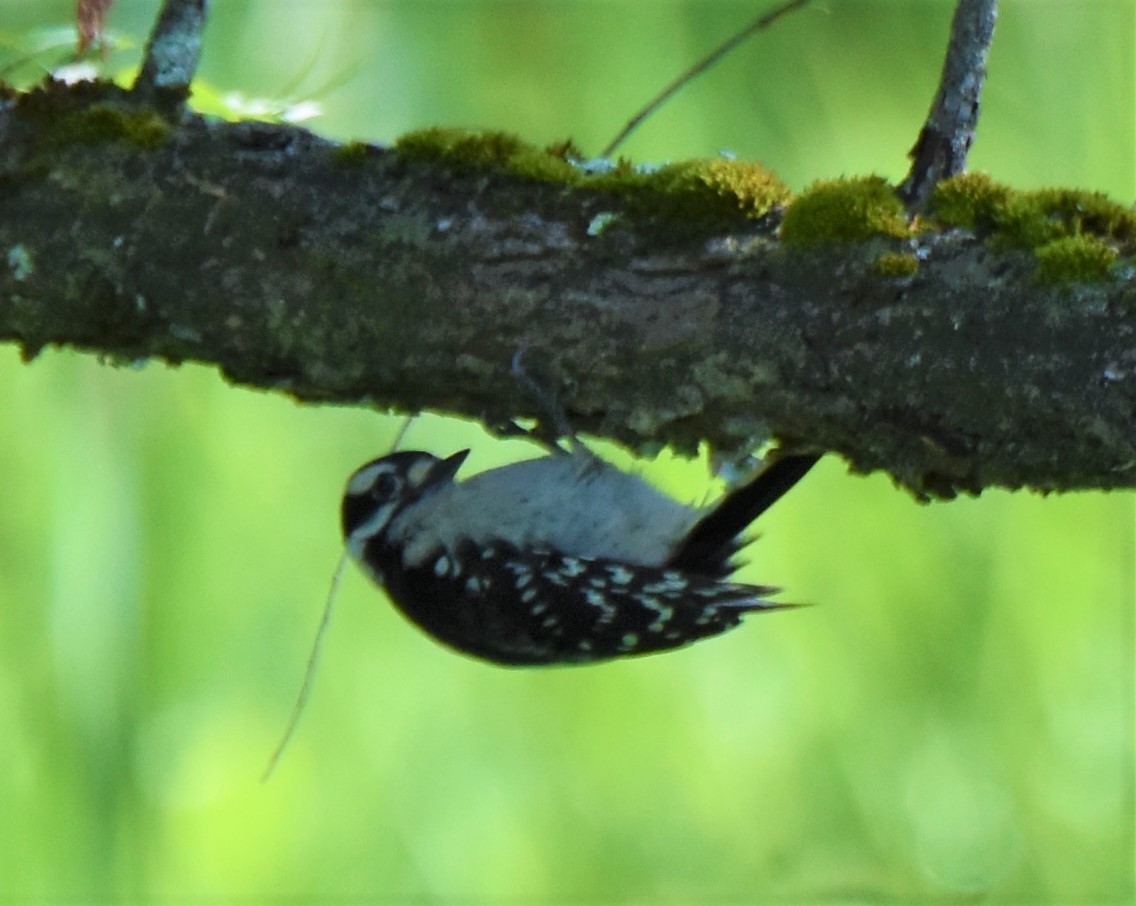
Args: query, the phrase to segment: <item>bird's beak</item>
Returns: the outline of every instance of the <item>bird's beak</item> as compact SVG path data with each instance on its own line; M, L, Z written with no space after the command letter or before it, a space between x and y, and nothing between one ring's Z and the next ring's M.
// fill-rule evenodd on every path
M453 481L456 474L470 453L470 449L465 449L435 463L430 473L430 484Z

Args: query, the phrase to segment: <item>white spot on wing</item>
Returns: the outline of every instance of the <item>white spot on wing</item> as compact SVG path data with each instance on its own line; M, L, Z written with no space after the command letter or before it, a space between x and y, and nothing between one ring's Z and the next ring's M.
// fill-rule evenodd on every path
M702 613L695 622L695 625L700 626L708 625L713 622L718 618L718 608L714 607L710 607L705 610Z
M606 626L613 622L616 615L616 609L606 596L598 591L588 589L583 591L583 597L586 603L599 609L601 613L596 625L600 627Z
M623 585L629 584L634 578L634 572L621 565L613 565L606 568L613 584Z
M573 578L582 574L585 570L583 563L580 559L572 557L564 557L562 560L561 570L565 576Z
M649 594L663 594L672 597L676 597L685 592L689 586L688 580L680 574L677 578L673 577L657 582L647 584L643 586L643 592Z
M656 633L662 632L674 614L674 609L665 605L660 605L656 603L652 608L658 613L657 619L648 626L649 631Z

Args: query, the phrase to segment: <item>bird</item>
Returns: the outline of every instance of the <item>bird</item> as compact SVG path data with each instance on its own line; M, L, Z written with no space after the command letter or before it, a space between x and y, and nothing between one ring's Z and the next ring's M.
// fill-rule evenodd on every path
M470 451L466 448L443 458L424 451L400 450L370 461L350 475L341 503L341 526L348 554L413 624L450 649L502 666L578 665L671 650L736 628L747 614L790 607L769 600L780 588L731 581L748 526L810 471L820 456L813 454L774 455L757 475L708 507L690 506L664 493L642 477L619 469L573 438L568 450L554 445L548 454L494 468L460 481L456 477Z

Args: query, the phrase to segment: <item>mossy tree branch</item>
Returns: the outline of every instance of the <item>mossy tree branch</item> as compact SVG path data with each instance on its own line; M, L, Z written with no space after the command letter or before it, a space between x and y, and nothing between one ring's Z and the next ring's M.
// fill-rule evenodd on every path
M864 233L797 230L797 243L779 237L780 207L750 219L738 212L740 187L717 187L708 170L693 170L705 191L656 190L636 182L558 180L515 165L516 156L485 161L360 146L338 147L291 126L207 122L189 115L172 125L105 87L56 88L3 103L0 118L0 335L33 356L48 343L78 347L124 362L148 358L213 363L231 380L307 400L460 413L498 423L533 408L507 372L512 354L524 346L531 371L556 392L576 427L642 448L664 443L745 450L771 436L792 447L837 451L858 470L884 469L919 495L938 496L995 485L1050 490L1136 485L1136 279L1124 262L1080 273L1074 265L1044 273L1034 250L988 239L999 217L1013 220L1013 205L991 191L962 206L974 229L894 230L870 209Z

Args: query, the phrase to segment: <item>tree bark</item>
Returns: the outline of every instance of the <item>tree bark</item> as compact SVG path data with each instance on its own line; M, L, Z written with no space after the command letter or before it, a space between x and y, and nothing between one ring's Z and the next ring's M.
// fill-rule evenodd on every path
M576 430L617 439L641 450L663 444L744 453L772 438L791 450L836 451L858 471L882 469L923 498L996 486L1047 491L1136 486L1136 282L1131 273L1101 283L1054 285L1039 281L1032 253L992 248L963 229L806 247L784 245L772 220L732 222L708 237L630 206L622 196L367 146L339 147L292 126L207 121L186 113L167 131L142 108L101 131L67 132L67 113L116 101L107 87L55 87L36 100L7 98L0 114L0 339L17 342L28 359L49 343L91 350L123 365L152 358L214 363L229 380L313 401L456 413L498 425L537 408L508 373L513 354L523 347L528 368L559 400ZM916 274L884 277L876 266L881 253L900 250L919 259Z

